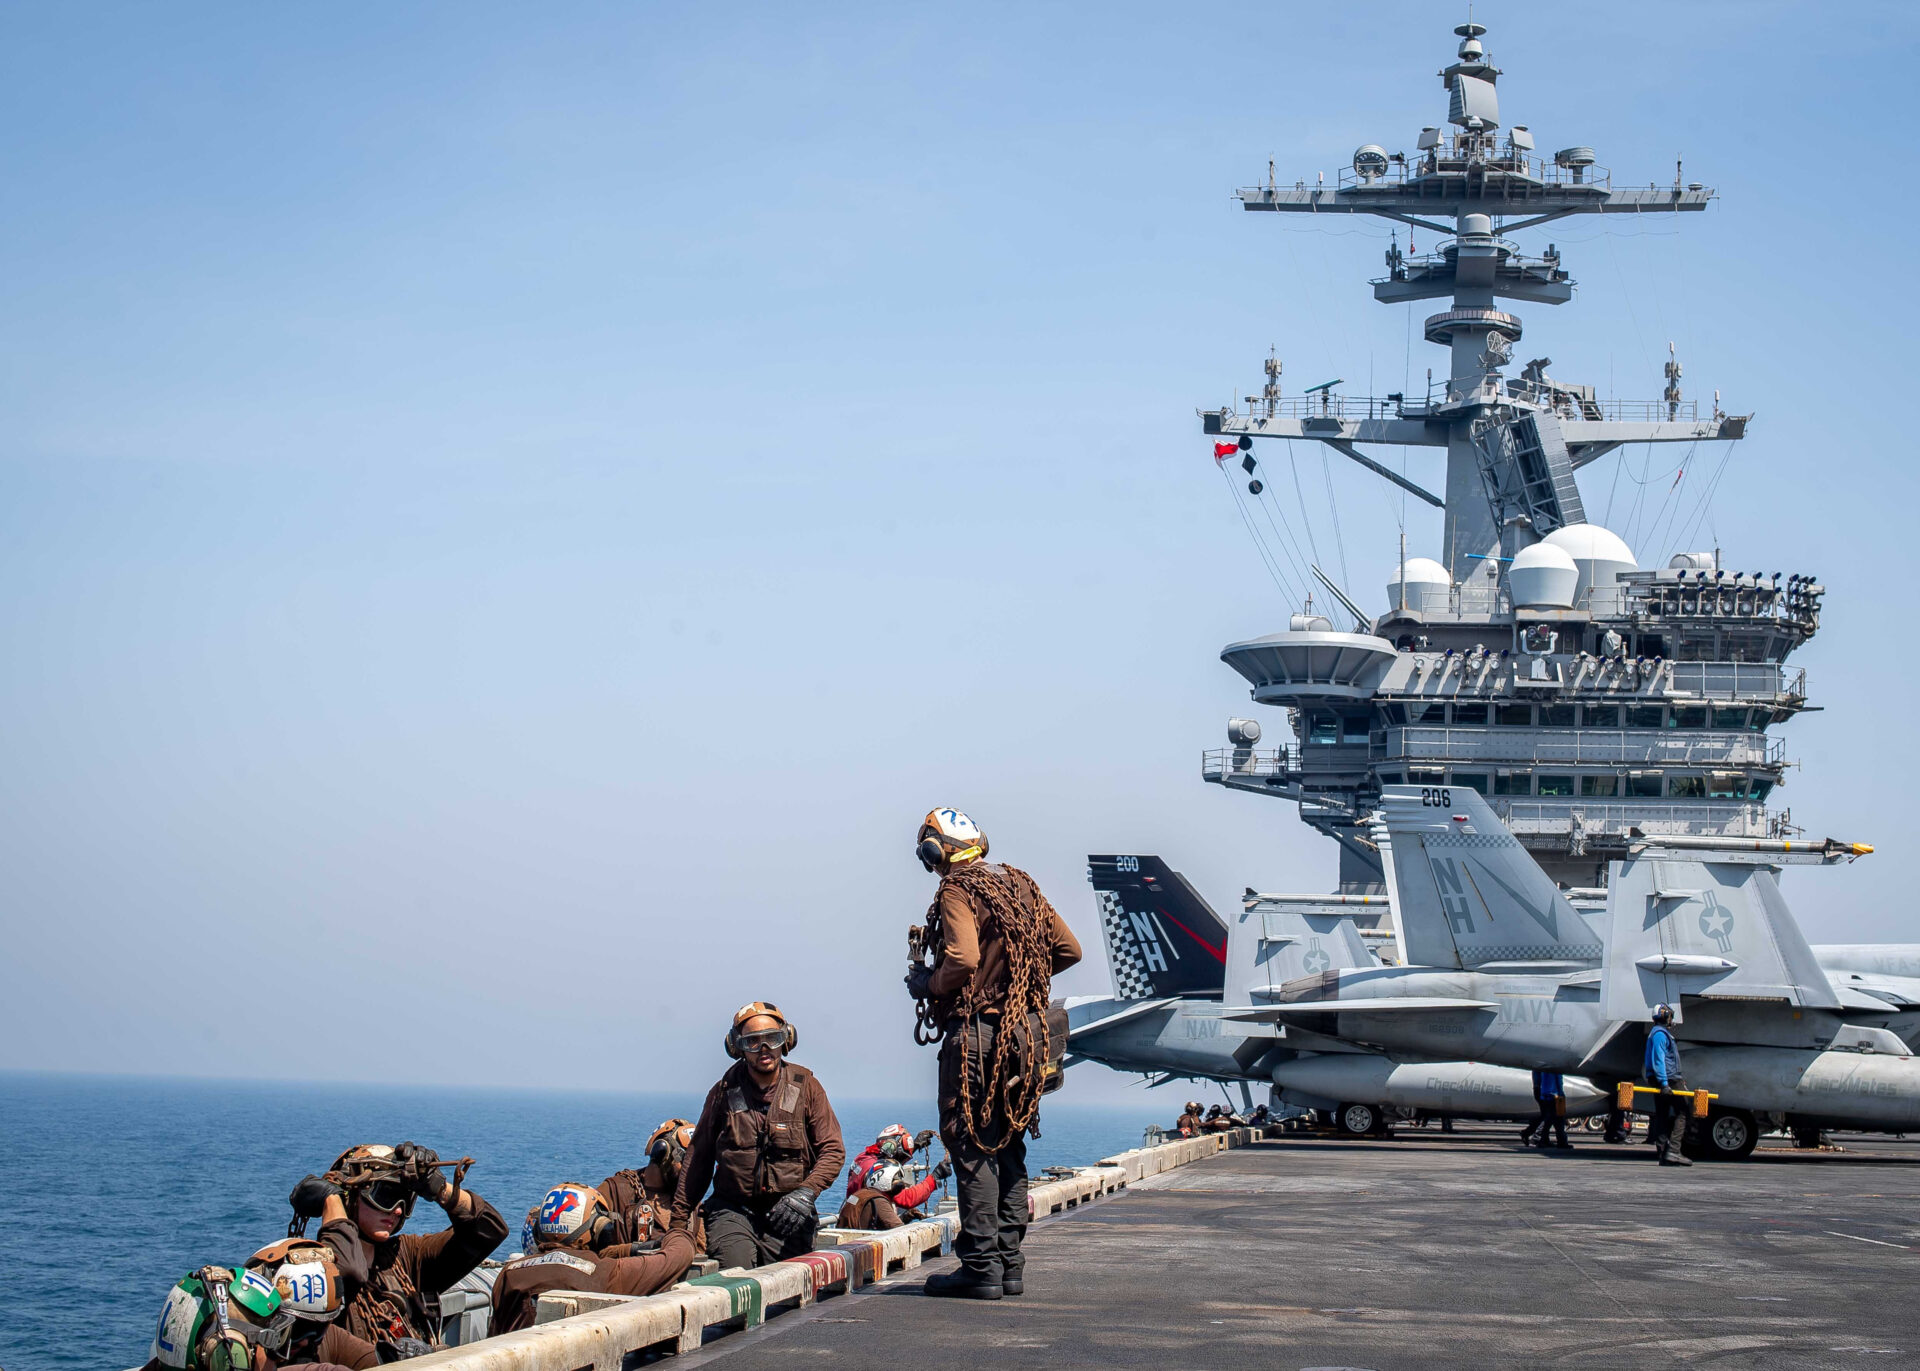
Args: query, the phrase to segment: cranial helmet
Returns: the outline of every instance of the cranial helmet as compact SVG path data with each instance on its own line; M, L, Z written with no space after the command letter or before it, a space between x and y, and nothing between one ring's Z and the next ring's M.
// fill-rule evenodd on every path
M786 1030L786 1039L782 1054L790 1053L797 1044L797 1032L775 1004L768 1002L750 1002L737 1010L724 1040L724 1047L729 1057L737 1060L742 1058L743 1052L740 1040L745 1025L750 1019L761 1016L771 1017L779 1022Z
M1655 1024L1670 1024L1673 1019L1673 1011L1671 1006L1665 1003L1655 1004L1652 1010L1652 1019Z
M943 871L952 865L984 858L989 847L986 835L965 813L951 808L930 810L923 821L916 840L916 853L924 868L931 872Z
M691 1121L680 1118L671 1118L661 1123L648 1137L645 1150L650 1161L657 1165L677 1167L691 1143L695 1128Z
M865 1187L889 1195L894 1194L912 1183L913 1177L910 1168L897 1162L882 1162L870 1168L865 1179Z
M162 1366L200 1371L247 1371L252 1361L251 1347L257 1346L274 1353L285 1347L291 1336L295 1313L281 1308L281 1298L273 1283L255 1271L205 1267L184 1277L171 1288L160 1315L149 1357ZM221 1339L215 1285L225 1286L229 1338Z
M550 1190L540 1205L534 1221L535 1243L543 1249L559 1247L588 1247L596 1232L613 1218L600 1193L592 1187L577 1183L565 1183Z
M401 1212L403 1217L411 1215L415 1197L406 1167L397 1158L393 1147L383 1144L360 1144L346 1149L329 1168L329 1174L337 1178L351 1200L378 1181L398 1181L406 1190Z
M878 1136L877 1144L880 1157L898 1161L904 1160L911 1156L914 1150L911 1136L902 1124L888 1125Z
M247 1267L273 1283L280 1297L281 1307L292 1311L297 1318L317 1322L332 1322L344 1306L344 1295L332 1248L320 1242L304 1238L289 1238L262 1248L248 1260Z

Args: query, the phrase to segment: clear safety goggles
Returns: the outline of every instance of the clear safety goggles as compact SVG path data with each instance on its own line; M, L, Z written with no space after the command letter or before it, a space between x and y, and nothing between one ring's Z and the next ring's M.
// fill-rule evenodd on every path
M742 1053L753 1053L765 1049L777 1053L785 1047L787 1033L785 1029L774 1029L741 1035L739 1041Z

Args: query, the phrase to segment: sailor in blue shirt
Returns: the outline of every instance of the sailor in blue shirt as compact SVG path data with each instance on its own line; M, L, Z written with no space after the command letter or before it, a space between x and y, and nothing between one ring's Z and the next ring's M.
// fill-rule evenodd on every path
M1686 1089L1677 1043L1671 1028L1673 1012L1669 1005L1659 1004L1653 1008L1653 1027L1648 1034L1643 1065L1643 1075L1647 1083L1658 1087L1661 1093L1656 1097L1650 1129L1661 1165L1691 1166L1681 1150L1685 1135L1688 1111L1680 1107L1680 1100L1671 1092Z
M1523 1144L1531 1144L1537 1129L1540 1147L1554 1146L1565 1148L1570 1146L1566 1132L1564 1079L1561 1072L1535 1069L1532 1073L1533 1092L1539 1111L1539 1118L1526 1126L1521 1133ZM1557 1139L1550 1142L1550 1138L1557 1134Z

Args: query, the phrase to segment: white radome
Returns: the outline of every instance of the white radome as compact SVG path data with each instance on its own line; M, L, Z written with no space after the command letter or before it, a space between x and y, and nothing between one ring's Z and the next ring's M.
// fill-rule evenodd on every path
M1449 606L1453 581L1445 566L1433 559L1422 557L1407 558L1403 568L1395 567L1402 575L1402 579L1390 582L1387 588L1390 605L1397 609L1403 604L1408 610L1418 613L1444 612Z
M1620 537L1602 526L1584 523L1560 528L1547 535L1544 542L1559 548L1571 557L1579 573L1575 599L1577 605L1595 588L1611 589L1620 573L1637 570L1637 561L1632 551Z
M1580 572L1572 556L1563 548L1549 541L1523 547L1516 554L1509 568L1509 584L1512 601L1516 607L1571 608L1579 588Z

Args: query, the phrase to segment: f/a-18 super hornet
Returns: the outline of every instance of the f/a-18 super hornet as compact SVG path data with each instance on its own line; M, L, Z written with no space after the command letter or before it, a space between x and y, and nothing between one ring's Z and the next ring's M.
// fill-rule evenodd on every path
M1503 1066L1462 1062L1407 1062L1294 1026L1240 1021L1231 1012L1259 1004L1291 978L1380 965L1350 913L1340 913L1337 900L1254 896L1250 894L1231 930L1186 879L1155 856L1109 855L1089 858L1112 979L1113 996L1067 999L1072 1057L1168 1079L1189 1078L1240 1084L1244 1098L1251 1083L1271 1087L1276 1103L1332 1112L1340 1127L1349 1132L1379 1132L1392 1110L1472 1118L1531 1117L1535 1111L1530 1073ZM1567 1082L1570 1113L1603 1111L1606 1097L1584 1080Z
M1673 836L1643 838L1610 866L1604 917L1598 935L1475 791L1462 787L1387 787L1373 829L1388 874L1396 936L1408 966L1324 970L1283 984L1269 1006L1233 1012L1239 1022L1284 1024L1403 1056L1469 1060L1578 1073L1607 1088L1637 1076L1653 1005L1671 1004L1689 1079L1719 1094L1701 1144L1709 1156L1743 1157L1753 1150L1759 1115L1777 1115L1795 1126L1897 1131L1920 1127L1920 1066L1903 1038L1917 1031L1908 988L1884 971L1828 973L1805 941L1778 888L1777 872L1786 863L1844 861L1869 850L1853 844ZM1832 955L1869 965L1874 955L1847 948ZM1848 981L1847 975L1875 976L1877 990ZM1895 964L1897 949L1880 949L1879 965Z

